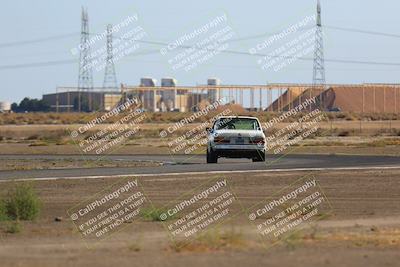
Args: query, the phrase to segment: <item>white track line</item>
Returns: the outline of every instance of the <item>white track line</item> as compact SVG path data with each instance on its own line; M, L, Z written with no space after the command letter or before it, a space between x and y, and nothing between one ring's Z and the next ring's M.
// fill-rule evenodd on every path
M305 168L283 169L250 170L223 171L215 171L193 172L164 173L156 174L140 174L136 173L119 175L88 176L72 177L44 177L16 179L4 179L0 180L0 182L21 181L46 181L68 179L72 180L87 179L117 178L132 176L148 177L171 176L191 175L210 174L216 174L239 173L257 173L288 172L311 171L340 171L363 170L381 170L396 169L400 169L400 166L388 166L372 167L360 166L358 167L345 167L323 168ZM162 178L164 179L153 179L150 181L155 181L160 180L164 181L173 180L177 180L180 178L172 178L168 179ZM193 179L191 176L189 179ZM206 179L210 179L207 176Z

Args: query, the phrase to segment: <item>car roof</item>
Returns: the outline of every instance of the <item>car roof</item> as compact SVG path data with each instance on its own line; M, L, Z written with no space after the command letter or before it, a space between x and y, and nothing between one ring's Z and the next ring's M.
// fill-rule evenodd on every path
M257 117L245 116L221 116L219 117L218 118L218 119L223 118L236 118L251 119L258 119Z

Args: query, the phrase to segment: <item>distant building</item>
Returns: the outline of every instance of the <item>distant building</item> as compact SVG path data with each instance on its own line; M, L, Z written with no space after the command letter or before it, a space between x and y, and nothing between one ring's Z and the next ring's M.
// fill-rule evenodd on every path
M42 99L50 105L51 111L60 112L73 112L84 111L88 112L95 111L108 111L115 107L121 100L121 93L117 92L100 92L96 91L92 92L69 91L63 92L48 94L43 95Z
M159 105L161 111L173 111L180 108L179 107L177 101L177 90L172 88L177 86L177 82L176 79L172 78L162 78L161 81L161 87L171 87L171 89L165 89L160 92L161 97Z
M124 91L124 97L128 98L137 97L143 104L143 109L148 111L157 112L159 111L164 112L174 111L185 112L198 110L200 103L216 102L220 97L220 89L219 91L220 80L216 78L209 79L206 87L202 85L202 89L198 90L191 90L190 88L177 86L177 80L171 77L161 78L161 86L156 86L156 80L152 78L146 77L140 79L140 85L128 90Z
M141 78L140 82L140 86L145 87L155 87L157 82L157 80L150 77L143 77L145 78Z
M0 112L4 113L9 112L11 112L11 103L9 102L1 101L0 104Z
M216 101L220 99L220 90L216 89L213 89L211 88L207 90L207 96L209 100L211 103L215 103ZM220 86L221 83L219 79L217 78L209 78L207 81L207 85L210 87L216 87Z
M157 107L156 108L157 99L157 95L155 90L142 90L136 95L143 105L143 109L150 111L156 111ZM157 82L157 80L149 77L145 77L140 79L140 87L155 87Z

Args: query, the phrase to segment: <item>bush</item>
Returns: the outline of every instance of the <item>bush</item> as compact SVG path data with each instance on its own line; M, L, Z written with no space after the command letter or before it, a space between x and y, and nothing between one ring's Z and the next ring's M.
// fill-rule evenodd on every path
M156 208L143 208L145 209L141 209L140 213L142 218L146 219L144 220L157 221L164 221L159 217L163 214L167 214L167 210L166 209ZM166 220L170 219L174 216L167 216Z
M7 234L8 233L12 233L12 234L21 232L22 227L19 221L14 221L10 223L9 223L6 229Z
M15 188L9 195L5 202L6 213L9 218L16 220L34 220L39 215L41 204L39 199L31 185L27 184L18 184Z
M0 200L0 221L4 221L9 219L7 215L7 212L5 202L2 200Z
M338 133L339 138L340 137L343 137L350 136L350 132L346 130L344 130Z

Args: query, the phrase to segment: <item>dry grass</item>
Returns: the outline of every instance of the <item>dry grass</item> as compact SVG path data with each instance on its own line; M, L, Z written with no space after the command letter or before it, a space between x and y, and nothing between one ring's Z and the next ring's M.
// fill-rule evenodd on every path
M123 167L121 168L130 167L148 167L159 166L162 164L157 162L143 161L133 161L129 160L123 161L114 161L105 159L95 160L79 158L77 159L14 159L2 159L0 162L0 170L34 170L72 168L89 168L112 167Z
M20 141L29 142L38 140L45 141L49 143L64 144L72 142L70 135L71 132L79 128L80 124L62 125L0 125L0 141ZM362 122L344 121L337 121L333 122L322 122L318 124L319 128L317 132L311 137L336 136L342 137L355 136L400 136L400 121L386 122ZM170 123L145 123L139 126L139 130L136 134L131 136L129 140L136 140L142 138L159 138L162 131L173 125ZM184 134L195 127L199 126L198 122L192 124L183 126L174 132L170 137L176 137ZM267 136L287 126L289 123L280 123L267 130ZM87 132L83 138L87 137L109 126L105 124L99 125Z
M210 230L203 234L199 235L196 239L192 241L188 240L175 241L170 245L170 249L176 252L200 252L215 251L229 249L235 249L242 248L246 247L247 243L244 238L242 233L236 229L232 228L228 230L222 230L215 228Z
M381 247L400 247L400 229L396 228L379 229L378 227L374 226L367 228L347 230L343 229L339 230L321 231L313 224L308 230L300 230L295 232L281 240L286 247L290 249L295 249L296 247L314 242L319 242L328 243L336 242L349 244L358 247L366 247L370 246Z
M138 252L142 250L141 239L138 239L138 240L131 242L127 245L128 250L134 252Z
M300 246L307 244L311 244L316 242L321 243L332 243L337 242L359 247L366 247L370 246L379 247L400 247L400 229L396 228L380 229L376 226L372 226L368 228L347 230L343 229L339 230L321 231L314 225L309 228L296 231L281 240L284 246L292 250Z
M97 116L100 116L104 113L55 113L49 112L51 113L4 113L0 114L0 125L6 125L49 124L80 124L85 123L89 120ZM364 113L334 112L326 113L328 120L349 121L357 121L361 120L368 121L377 121L400 120L400 113ZM171 112L165 113L147 112L145 123L152 122L177 122L184 118L188 117L194 113L192 112ZM238 115L257 116L262 122L266 122L281 114L277 112L241 112ZM217 115L220 111L216 112L212 112L206 116L202 116L196 119L195 122L204 122ZM307 114L305 113L299 113L288 118L283 122L292 122ZM110 118L109 122L115 122L120 118L117 116L113 118Z
M322 241L327 242L337 241L342 242L349 243L355 246L360 247L372 246L379 247L400 247L400 229L379 229L373 226L369 230L361 232L355 233L351 233L342 231L323 235L321 235L319 239Z

